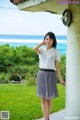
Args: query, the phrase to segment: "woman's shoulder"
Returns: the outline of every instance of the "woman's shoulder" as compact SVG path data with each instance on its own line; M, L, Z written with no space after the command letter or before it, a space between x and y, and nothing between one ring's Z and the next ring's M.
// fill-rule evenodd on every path
M53 47L52 50L56 52L58 51L59 53L59 49Z
M60 50L56 48L52 48L56 51L58 51Z

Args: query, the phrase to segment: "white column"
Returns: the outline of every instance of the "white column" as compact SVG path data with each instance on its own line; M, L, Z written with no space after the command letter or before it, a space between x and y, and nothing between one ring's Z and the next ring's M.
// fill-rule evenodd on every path
M67 34L68 36L67 41L68 39L67 44L67 61L66 68L67 66L66 73L66 110L65 119L68 120L80 120L80 6L74 5L69 5L68 7L72 12L73 16L73 20L71 25L72 26L68 27L68 34Z

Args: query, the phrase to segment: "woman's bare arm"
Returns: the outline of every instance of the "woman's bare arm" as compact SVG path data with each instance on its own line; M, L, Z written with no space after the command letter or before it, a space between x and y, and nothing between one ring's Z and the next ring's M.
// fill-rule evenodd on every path
M40 43L32 49L38 54L40 54L40 52L39 48L43 45L45 45L45 41L44 41Z
M63 85L65 85L65 82L62 78L59 65L59 61L57 60L56 59L55 64L56 69L59 79L60 83Z

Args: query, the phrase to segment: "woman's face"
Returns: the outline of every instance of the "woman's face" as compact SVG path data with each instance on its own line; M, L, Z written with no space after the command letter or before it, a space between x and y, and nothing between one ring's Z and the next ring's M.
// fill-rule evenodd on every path
M53 38L52 40L48 34L45 39L45 43L47 47L52 47L53 42Z

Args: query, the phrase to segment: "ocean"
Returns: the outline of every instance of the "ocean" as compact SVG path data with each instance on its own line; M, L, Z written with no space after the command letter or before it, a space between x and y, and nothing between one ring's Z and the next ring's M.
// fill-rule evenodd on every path
M26 46L32 48L42 41L44 38L44 36L42 35L0 35L0 45L9 44L11 46L17 47L22 46ZM61 55L66 54L67 42L67 37L63 35L64 36L56 36L57 42L57 48L60 52Z

